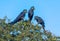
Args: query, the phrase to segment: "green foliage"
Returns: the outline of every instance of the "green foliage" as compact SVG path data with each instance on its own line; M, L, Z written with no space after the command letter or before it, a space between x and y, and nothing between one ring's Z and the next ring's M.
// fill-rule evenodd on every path
M56 36L53 36L52 33L46 30L47 31L43 31L42 27L40 26L37 25L39 24L35 25L34 24L29 22L30 21L21 21L13 25L11 25L7 23L6 22L6 16L4 19L0 19L0 41L57 41ZM16 35L14 36L11 34L10 33L15 31L16 32ZM18 31L20 33L17 34Z

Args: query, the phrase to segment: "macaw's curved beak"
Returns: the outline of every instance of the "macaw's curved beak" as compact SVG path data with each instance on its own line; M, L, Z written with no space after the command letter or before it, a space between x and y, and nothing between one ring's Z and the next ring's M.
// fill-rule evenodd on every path
M30 8L33 10L35 10L35 7L33 6Z
M27 13L27 9L24 9L23 12L26 13Z

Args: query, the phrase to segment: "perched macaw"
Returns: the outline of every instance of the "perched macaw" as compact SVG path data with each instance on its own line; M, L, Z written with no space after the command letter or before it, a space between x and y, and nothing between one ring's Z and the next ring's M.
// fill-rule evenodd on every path
M29 20L31 21L33 17L34 13L34 9L35 9L33 5L29 10L28 13Z
M42 18L37 16L36 15L34 19L39 23L37 24L41 24L45 32L45 27L44 29L45 25L45 24Z
M18 22L24 19L25 15L26 15L27 11L25 8L16 18L15 20L10 23L9 24L13 25Z

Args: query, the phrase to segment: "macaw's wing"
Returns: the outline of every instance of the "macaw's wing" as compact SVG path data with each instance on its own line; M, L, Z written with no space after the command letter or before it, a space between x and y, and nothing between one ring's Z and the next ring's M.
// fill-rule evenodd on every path
M17 22L21 21L24 17L25 16L23 12L21 12L14 21Z
M31 8L28 12L28 16L30 21L32 20L34 13L34 12Z

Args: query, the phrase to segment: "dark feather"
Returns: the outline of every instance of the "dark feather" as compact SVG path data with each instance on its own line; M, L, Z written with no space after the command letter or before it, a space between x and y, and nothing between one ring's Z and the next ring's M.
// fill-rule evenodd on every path
M41 24L44 30L46 29L44 29L45 25L45 24L42 18L37 16L35 16L35 20L39 23L37 24Z
M14 25L12 24L14 24L24 19L25 15L25 13L28 11L24 9L16 18L15 20L8 24Z
M28 12L28 16L30 21L32 20L34 13L34 6L32 6Z

